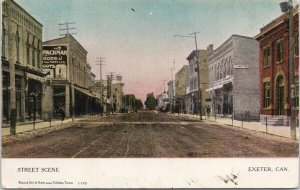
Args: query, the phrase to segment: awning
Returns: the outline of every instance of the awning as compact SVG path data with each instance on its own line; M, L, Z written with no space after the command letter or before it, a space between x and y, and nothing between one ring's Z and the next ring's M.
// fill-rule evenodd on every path
M88 96L99 99L100 98L95 95L89 92L89 90L84 89L74 86L75 89L87 95Z
M217 85L216 85L212 87L205 90L206 92L214 90L219 89L223 87L223 84L219 84Z
M224 78L226 79L219 82L215 85L212 87L205 90L207 92L218 89L223 88L224 85L227 84L231 83L233 79L232 77L228 78Z

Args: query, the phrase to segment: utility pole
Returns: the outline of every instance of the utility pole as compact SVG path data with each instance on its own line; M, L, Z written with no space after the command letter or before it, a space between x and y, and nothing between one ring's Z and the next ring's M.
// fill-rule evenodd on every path
M99 74L100 86L100 100L102 104L101 109L101 116L103 116L104 106L103 91L104 84L103 86L102 83L102 66L106 64L103 64L104 61L105 63L104 57L97 57L96 60L97 64L95 65L99 65L100 69L99 71L100 73L99 72L100 76Z
M201 87L200 72L200 65L199 67L200 62L199 61L200 57L199 53L200 53L198 50L197 38L197 34L201 33L199 32L194 32L188 35L189 36L179 35L174 35L174 37L180 37L193 38L195 42L197 62L196 60L197 67L196 70L198 73L198 84L199 96L198 100L199 98L199 112L200 120L202 120L202 91Z
M171 107L170 105L171 113L173 113L173 105L174 101L173 103L174 91L174 85L173 76L173 72L174 68L172 68L170 69L171 75L171 84L170 82L171 88L169 93L170 95L169 99L170 103Z
M295 45L294 38L294 23L293 12L294 8L293 5L292 0L291 0L280 3L281 11L285 13L288 12L289 18L289 85L290 105L290 134L292 139L296 140L296 124L295 105L295 82L294 63L294 49Z
M16 121L17 117L16 110L16 98L15 79L15 62L16 62L15 58L13 54L13 44L15 39L11 24L12 22L12 16L10 8L11 0L7 0L6 3L7 8L6 6L8 20L7 24L8 34L8 60L9 64L10 82L10 88L9 86L10 92L10 133L11 135L15 135L16 133Z
M66 33L63 33L59 35L62 36L66 36L71 34L73 35L78 33L70 33L70 29L71 30L77 29L74 27L72 27L69 25L76 24L75 22L63 22L65 23L60 23L59 26L65 26L64 28L60 28L59 31L66 31Z
M69 65L68 67L70 71L71 91L71 106L72 118L72 122L76 121L75 120L75 92L74 83L75 77L74 72L75 64L74 62L71 68L70 64ZM69 25L75 24L75 22L67 22L63 23L60 23L59 26L65 26L65 28L59 28L59 31L65 31L67 32L59 35L62 36L67 36L71 34L77 34L75 33L70 33L70 29L71 30L77 29L74 27L70 27ZM68 62L70 63L70 61Z

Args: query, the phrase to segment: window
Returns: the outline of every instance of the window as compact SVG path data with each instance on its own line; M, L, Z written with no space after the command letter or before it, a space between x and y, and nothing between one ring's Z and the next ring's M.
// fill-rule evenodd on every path
M29 35L28 33L26 45L26 50L27 64L30 65L30 48L29 39Z
M297 34L299 33L295 34L294 43L295 41L294 45L295 43L295 55L298 56L299 56L299 34Z
M32 64L34 68L36 66L35 59L35 51L36 53L35 48L32 48Z
M266 108L268 108L270 105L270 82L266 82L263 84L264 90L264 96L263 101L264 99L263 103L264 103L263 107Z
M16 52L17 62L21 61L20 60L20 39L19 35L18 30L17 30L15 38L16 38Z
M295 107L299 107L299 76L296 76L295 79L295 96L294 103Z
M266 47L265 49L264 47L263 54L263 66L269 66L271 61L270 47Z
M277 62L282 62L283 60L283 40L281 39L282 40L278 40L277 43Z
M36 57L35 52L36 54L35 43L35 37L33 37L32 44L33 48L32 49L32 63L33 67L36 67Z
M5 42L6 37L5 34L6 36L6 31L4 27L4 25L2 25L2 56L5 57L5 47L6 49L5 45L6 41Z

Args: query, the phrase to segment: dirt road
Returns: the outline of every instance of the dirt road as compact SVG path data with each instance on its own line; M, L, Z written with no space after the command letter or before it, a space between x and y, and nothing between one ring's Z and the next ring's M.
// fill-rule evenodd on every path
M217 124L205 122L200 122L195 119L190 119L166 114L150 112L143 112L139 113L116 115L104 118L94 118L75 123L70 127L55 131L23 141L4 144L2 152L3 157L8 158L90 158L127 157L134 157L138 158L145 157L294 157L298 156L298 142L284 138L266 134L228 126L222 126Z

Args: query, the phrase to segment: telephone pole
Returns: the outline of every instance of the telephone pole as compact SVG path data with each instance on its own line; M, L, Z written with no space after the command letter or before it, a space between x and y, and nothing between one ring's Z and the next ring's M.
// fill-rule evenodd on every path
M11 24L12 20L12 15L10 9L11 0L7 0L6 3L7 8L6 6L8 20L7 24L8 34L8 63L9 61L10 85L9 87L10 91L10 133L11 135L15 135L16 133L16 121L17 117L16 106L16 98L15 79L15 62L16 62L15 58L13 54L13 44L15 40L15 39Z
M96 65L99 65L100 69L99 71L100 73L99 72L100 76L99 74L100 86L100 100L102 104L101 109L101 116L103 116L104 108L104 104L103 93L103 89L104 85L102 85L102 66L106 64L103 64L104 61L105 63L104 57L97 57L96 60L97 64L96 62Z
M62 36L66 36L71 34L73 35L78 33L70 33L70 29L71 30L77 29L74 27L69 26L77 23L73 22L63 22L65 23L60 23L59 26L64 26L64 28L60 28L59 31L66 31L66 33L63 33L59 35Z

